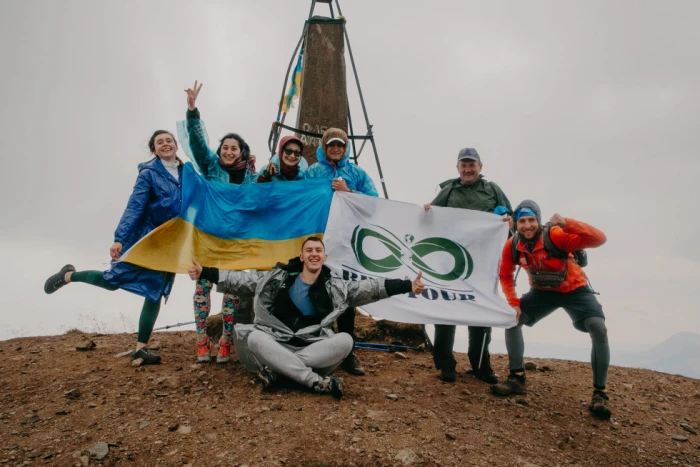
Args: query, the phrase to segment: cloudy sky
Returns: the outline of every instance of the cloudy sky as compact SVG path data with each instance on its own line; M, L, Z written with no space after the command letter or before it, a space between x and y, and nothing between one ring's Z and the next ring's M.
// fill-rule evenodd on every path
M556 212L590 223L608 234L608 244L591 252L588 272L606 312L612 343L655 344L680 331L700 331L700 315L694 292L700 278L700 245L696 210L700 111L699 4L694 1L483 2L459 0L439 2L439 10L427 2L342 1L342 5L391 199L420 203L432 200L436 184L456 175L455 158L460 147L477 147L484 162L484 174L502 187L514 205L524 198L537 199L547 217ZM205 84L197 103L213 137L234 130L243 135L259 157L265 157L269 127L275 116L284 73L309 11L309 0L226 1L99 1L5 0L0 3L0 89L5 95L0 130L2 216L0 222L0 251L6 265L0 269L0 338L59 333L73 327L116 332L135 330L142 299L124 292L109 292L76 284L48 297L42 291L45 278L69 261L81 269L106 269L114 231L135 181L137 163L150 159L145 142L155 128L173 129L186 110L184 89L197 79ZM530 341L586 345L587 336L575 331L561 311L525 334ZM192 283L182 275L157 325L192 320ZM369 156L360 164L378 179Z

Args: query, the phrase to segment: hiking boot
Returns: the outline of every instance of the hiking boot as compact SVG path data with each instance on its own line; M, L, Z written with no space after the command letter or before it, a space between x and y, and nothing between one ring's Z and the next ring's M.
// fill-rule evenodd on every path
M271 371L266 365L265 367L258 371L257 376L259 380L263 382L263 389L268 389L273 386L277 379L276 374Z
M359 376L364 376L365 372L354 352L351 352L345 359L342 363L341 366L344 370L352 375Z
M57 273L48 278L44 286L44 290L46 294L51 294L67 284L65 280L65 274L69 272L74 272L75 268L73 265L67 264Z
M218 353L216 358L216 362L222 364L228 363L230 360L230 354L231 342L223 342L223 340L220 340Z
M314 391L320 394L328 394L332 396L337 399L341 398L343 394L343 385L342 378L334 377L320 377L318 381L314 383L313 387Z
M475 370L473 369L466 372L467 374L475 376L478 379L489 384L497 384L499 381L499 376L490 368L482 370Z
M441 371L440 376L439 376L441 380L445 382L454 383L456 380L456 375L455 368L450 367L448 368L442 368Z
M527 383L525 374L519 375L511 373L506 381L491 386L492 393L502 396L506 396L514 394L527 394Z
M143 359L143 365L161 364L161 357L158 355L152 353L148 348L144 347L133 352L131 358L133 361L139 358Z
M197 351L197 361L200 363L207 363L211 361L211 343L208 336L205 336L205 340L202 342L196 341Z
M590 404L589 409L595 417L604 420L608 420L611 416L611 412L608 406L608 401L609 399L605 391L596 389L593 393L591 405Z

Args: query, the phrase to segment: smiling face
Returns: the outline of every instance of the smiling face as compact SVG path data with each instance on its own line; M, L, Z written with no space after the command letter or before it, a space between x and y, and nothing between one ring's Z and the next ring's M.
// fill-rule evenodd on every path
M153 141L153 154L162 159L169 161L174 160L177 152L177 143L172 135L168 133L161 133L156 136Z
M306 271L313 273L320 271L327 258L327 257L323 243L317 240L309 240L303 245L300 257Z
M293 141L286 144L283 149L282 154L282 158L285 165L292 167L298 165L300 162L302 153L302 149L300 145Z
M327 144L325 149L326 157L331 161L335 162L339 162L345 155L346 144L339 141L333 141Z
M231 164L235 162L240 158L241 152L240 143L234 138L227 138L222 143L220 152L220 156L222 160L225 164Z
M478 181L482 166L482 162L470 159L464 159L459 161L458 160L457 169L461 180L461 184L466 185L470 185L475 183Z
M532 216L523 216L518 219L516 224L517 232L526 240L532 240L538 232L540 226L539 225L536 217Z

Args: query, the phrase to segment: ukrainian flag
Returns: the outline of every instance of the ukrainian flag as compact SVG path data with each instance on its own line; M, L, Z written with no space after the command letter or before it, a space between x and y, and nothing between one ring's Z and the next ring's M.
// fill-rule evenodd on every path
M297 99L298 97L301 86L302 70L302 58L304 51L302 48L298 57L298 60L290 81L290 88L286 96L284 96L282 104L282 112L288 112L293 106L293 101Z
M150 269L175 273L186 273L194 256L201 265L230 270L265 270L300 254L301 245L308 236L322 236L326 226L333 193L329 179L312 179L289 182L243 185L209 182L196 172L191 163L185 163L182 173L182 208L179 216L161 225L137 243L122 256L121 260Z

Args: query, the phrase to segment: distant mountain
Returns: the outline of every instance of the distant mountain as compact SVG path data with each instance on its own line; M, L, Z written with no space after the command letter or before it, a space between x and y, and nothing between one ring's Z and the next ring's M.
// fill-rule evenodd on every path
M615 364L625 366L649 369L668 373L677 374L700 379L700 334L691 332L682 332L676 334L659 344L644 351L624 354L615 359Z

